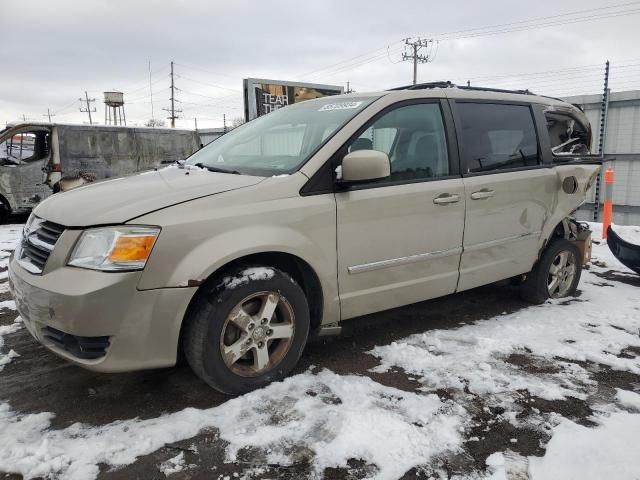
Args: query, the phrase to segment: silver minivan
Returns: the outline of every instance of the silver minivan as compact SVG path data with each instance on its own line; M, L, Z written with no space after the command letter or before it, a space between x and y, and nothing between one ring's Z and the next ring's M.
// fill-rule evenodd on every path
M505 279L518 278L525 299L538 303L575 293L584 259L578 240L585 237L584 228L569 218L582 202L599 169L599 159L589 153L592 131L582 111L559 100L530 94L436 84L425 84L377 93L334 96L288 106L243 125L182 161L160 170L83 187L48 198L34 209L10 262L9 281L19 312L32 335L53 352L86 368L106 372L174 366L181 350L194 371L212 387L235 395L285 377L299 360L310 333L338 334L341 322L363 315L453 293Z

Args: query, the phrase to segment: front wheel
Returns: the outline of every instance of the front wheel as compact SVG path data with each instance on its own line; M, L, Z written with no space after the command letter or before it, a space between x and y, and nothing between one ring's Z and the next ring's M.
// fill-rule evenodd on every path
M239 268L231 272L212 287L204 287L197 296L187 318L183 338L185 355L194 372L210 385L223 393L240 394L260 387L284 377L293 369L301 355L309 333L309 308L303 289L286 273L270 267L259 266Z
M560 298L570 296L574 294L580 279L582 267L580 250L571 242L565 239L554 239L547 247L539 260L530 273L528 273L521 287L521 294L524 300L537 304L541 304L549 298Z

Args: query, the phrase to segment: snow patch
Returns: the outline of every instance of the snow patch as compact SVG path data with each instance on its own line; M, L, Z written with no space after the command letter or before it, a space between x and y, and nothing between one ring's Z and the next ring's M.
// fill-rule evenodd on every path
M0 309L3 309L16 310L16 305L14 300L7 300L5 301L0 301Z
M15 333L23 327L21 318L17 317L12 324L6 325L0 325L0 371L15 358L21 356L11 348L7 353L3 353L5 341L4 340L4 336L10 334Z
M376 479L396 479L409 469L429 461L432 456L460 448L464 410L454 404L442 402L436 395L409 393L380 385L367 377L341 376L325 370L317 374L305 373L231 400L220 406L205 410L190 408L149 420L124 420L97 427L75 424L61 430L50 430L51 413L25 414L16 413L4 402L0 406L0 471L22 474L26 477L51 476L64 479L89 479L98 476L100 462L116 468L134 462L138 456L150 453L168 443L192 437L205 428L218 427L221 438L228 442L227 457L231 462L242 448L250 446L264 451L268 462L289 465L306 458L319 474L327 467L346 466L349 458L359 458L377 466Z
M267 280L273 278L275 273L274 269L267 267L251 267L242 271L238 274L232 277L230 276L224 277L220 285L228 289L233 289L239 286L246 284L251 280Z
M172 458L171 458L164 462L158 467L161 473L168 477L170 475L181 471L185 469L186 465L185 466L184 452L180 452L179 454Z
M418 375L427 389L450 388L462 391L466 388L472 393L479 395L493 395L505 401L517 390L527 390L533 395L550 400L562 399L568 396L584 398L593 382L589 378L589 373L578 364L557 359L594 362L619 370L640 374L640 364L634 359L618 357L619 353L628 346L640 346L640 300L636 287L618 282L614 288L604 289L598 285L602 279L585 269L580 286L583 294L569 306L565 300L553 300L544 304L450 330L436 330L414 335L388 345L374 347L371 353L381 359L381 365L374 371L385 371L392 367L401 367L410 374ZM521 368L507 361L512 354L521 354L534 363L539 360L547 370Z
M620 389L617 389L616 399L620 405L626 408L634 410L640 412L640 394L633 392Z
M637 480L640 476L639 450L637 436L640 429L640 415L623 412L619 412L600 418L600 426L596 428L587 428L566 419L553 429L553 436L547 446L544 457L530 457L530 480L599 480L610 478L617 480Z

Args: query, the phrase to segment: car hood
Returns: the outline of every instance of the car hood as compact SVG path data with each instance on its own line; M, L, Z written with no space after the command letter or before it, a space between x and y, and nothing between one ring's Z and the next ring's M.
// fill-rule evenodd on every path
M207 170L192 167L186 169L171 166L160 170L147 172L128 177L119 178L85 186L66 192L53 195L38 205L34 211L35 215L50 221L69 227L82 227L86 226L122 223L150 212L195 199L257 184L265 178L259 177L211 172Z

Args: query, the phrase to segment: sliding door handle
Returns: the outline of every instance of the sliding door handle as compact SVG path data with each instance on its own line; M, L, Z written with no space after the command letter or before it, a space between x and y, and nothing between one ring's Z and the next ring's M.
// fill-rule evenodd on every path
M476 200L487 199L491 197L493 197L495 192L492 190L486 189L482 189L482 190L475 192L471 193L471 199Z
M454 194L444 193L433 199L433 203L439 205L444 205L454 203L456 203L460 201L460 196L456 194Z

